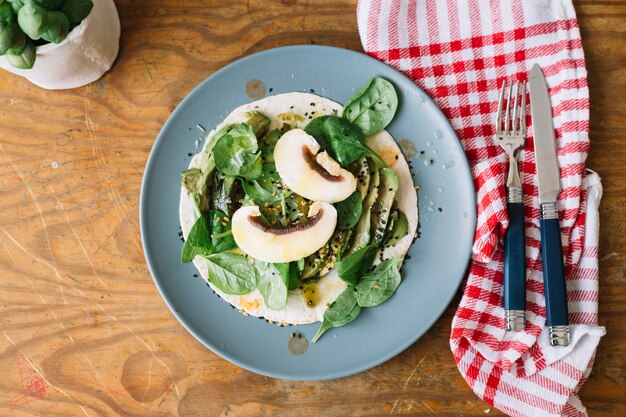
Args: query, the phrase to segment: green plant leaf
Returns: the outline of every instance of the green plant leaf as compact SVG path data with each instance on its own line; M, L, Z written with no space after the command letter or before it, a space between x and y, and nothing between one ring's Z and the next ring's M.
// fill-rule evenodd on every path
M337 224L340 229L351 229L356 225L362 213L363 206L361 198L361 192L356 191L346 199L338 203L336 207L337 211Z
M210 282L226 294L237 295L242 295L247 294L254 290L257 286L257 276L254 268L244 256L230 253L219 253L203 257L208 268L208 276Z
M258 274L258 283L257 287L267 307L273 310L281 310L287 305L288 295L288 290L287 283L277 266L282 264L275 264L258 261L256 261L255 264ZM283 264L287 266L287 273L288 271L288 264ZM280 270L284 272L284 268ZM287 282L288 280L288 272L287 274Z
M43 33L47 31L48 27L48 12L43 8L31 2L27 2L19 11L18 16L18 23L23 32L29 37L34 40L39 39Z
M375 260L378 249L378 245L368 245L354 252L337 262L335 266L338 274L341 279L350 285L355 286L359 280L370 268Z
M277 185L280 179L274 163L265 163L262 168L262 175L256 180L242 180L242 184L246 194L250 196L255 203L258 204L267 202L270 203L281 201L282 198L289 196L292 192L287 192Z
M260 153L258 150L257 140L250 125L242 123L233 127L223 136L217 140L213 152L215 163L219 171L226 175L243 177L247 179L255 179L261 176L262 172L262 162Z
M66 16L62 13L58 11L52 11L48 13L48 26L46 32L42 33L41 38L49 42L57 44L63 41L67 36L69 32L69 22Z
M237 247L231 232L231 225L230 221L224 213L218 210L212 210L207 214L202 214L196 221L192 227L181 251L181 262L186 263L192 261L197 256L207 256L214 253L223 252Z
M25 45L25 46L19 54L14 54L10 49L6 55L7 61L13 66L20 69L30 69L33 67L36 57L36 51L34 46L31 40L28 40Z
M11 23L16 21L16 15L13 10L11 3L1 3L0 6L0 23L4 22L7 23Z
M196 221L192 227L187 238L184 243L181 253L181 261L183 264L191 261L198 255L208 255L213 252L211 240L210 221L207 215L201 215Z
M356 287L356 297L358 304L362 307L371 307L379 305L386 301L393 295L400 284L401 280L401 276L397 266L401 262L401 258L394 258L382 262L370 273L362 277Z
M322 325L312 340L312 343L317 342L322 335L329 329L342 326L356 319L360 313L361 309L357 302L354 288L348 287L338 296L324 312Z
M211 221L211 238L212 252L217 253L226 251L237 248L237 245L232 235L230 218L223 212L218 210L211 210L209 214Z
M3 21L0 21L0 55L4 55L11 47L14 41L14 30L15 24Z
M72 27L78 25L82 20L88 16L91 11L93 7L93 1L89 0L63 0L60 10L62 12L65 14Z
M394 116L398 106L398 97L394 87L390 82L382 78L376 77L354 94L345 104L343 113L343 117L352 122L359 127L365 136L370 136L381 131L390 123Z

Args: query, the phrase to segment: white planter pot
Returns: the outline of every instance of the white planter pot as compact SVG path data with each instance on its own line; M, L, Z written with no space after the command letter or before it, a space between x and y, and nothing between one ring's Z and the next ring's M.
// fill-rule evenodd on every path
M119 51L120 24L118 14L113 0L93 0L94 6L89 15L76 27L70 32L65 40L58 44L46 44L36 48L36 58L33 68L26 70L18 69L12 66L4 56L0 56L0 67L10 72L24 77L37 86L47 89L68 89L84 86L99 79L106 71L110 69Z

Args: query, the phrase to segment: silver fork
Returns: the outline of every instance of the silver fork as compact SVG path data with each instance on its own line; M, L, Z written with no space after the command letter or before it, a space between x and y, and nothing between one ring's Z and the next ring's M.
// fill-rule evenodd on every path
M526 136L526 83L521 83L521 92L519 82L509 86L505 103L506 81L503 81L498 106L496 133L499 145L504 149L508 156L509 162L509 169L507 183L508 192L507 197L507 209L509 217L509 226L505 234L504 241L505 256L504 261L504 305L506 330L515 331L523 330L525 326L525 283L526 277L525 262L524 208L522 194L522 186L518 168L517 157L525 142ZM514 90L514 102L510 102ZM521 95L521 106L517 104Z

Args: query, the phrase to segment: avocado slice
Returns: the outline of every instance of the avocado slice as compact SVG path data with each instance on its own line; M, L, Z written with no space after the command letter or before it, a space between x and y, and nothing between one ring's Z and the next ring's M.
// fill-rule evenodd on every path
M360 158L350 166L350 170L357 180L357 189L361 195L361 200L364 200L367 194L369 186L370 180L370 173L368 159L364 156Z
M271 122L269 118L262 113L257 111L253 111L246 113L247 120L246 123L251 126L255 135L257 139L260 139L268 133L270 124Z
M347 254L350 254L368 245L370 241L371 233L370 234L372 215L372 208L376 201L379 191L380 173L376 166L372 161L368 159L368 163L370 168L370 178L368 192L363 202L363 208L361 217L358 222L353 231L354 240Z
M399 185L397 175L389 168L384 167L379 170L380 181L377 200L372 207L371 222L372 243L377 244L381 242L383 238L393 202Z
M395 209L390 217L389 222L389 227L386 232L383 241L385 247L391 247L396 245L398 241L408 234L408 220L405 214L399 209ZM394 218L393 221L390 219Z

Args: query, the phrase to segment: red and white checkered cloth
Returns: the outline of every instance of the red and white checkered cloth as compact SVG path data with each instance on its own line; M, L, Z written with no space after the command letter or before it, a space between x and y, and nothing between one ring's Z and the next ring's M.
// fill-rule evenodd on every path
M597 326L598 278L598 207L602 191L599 176L584 169L589 146L589 97L582 44L574 9L569 0L515 0L511 1L465 0L360 0L358 8L358 19L361 41L366 52L403 72L434 98L457 132L469 160L477 191L478 217L470 271L461 302L453 321L450 345L460 371L475 393L492 405L513 416L583 416L587 414L576 393L590 372L596 347L605 329ZM495 141L495 122L499 89L503 80L527 80L529 69L537 62L546 75L552 101L562 188L558 203L566 271L572 342L570 346L554 348L549 345L545 325L545 306L540 249L539 208L532 125L528 116L529 136L519 158L524 193L527 267L527 323L525 332L505 332L502 289L503 275L503 254L500 242L508 225L504 187L508 166L506 156Z

